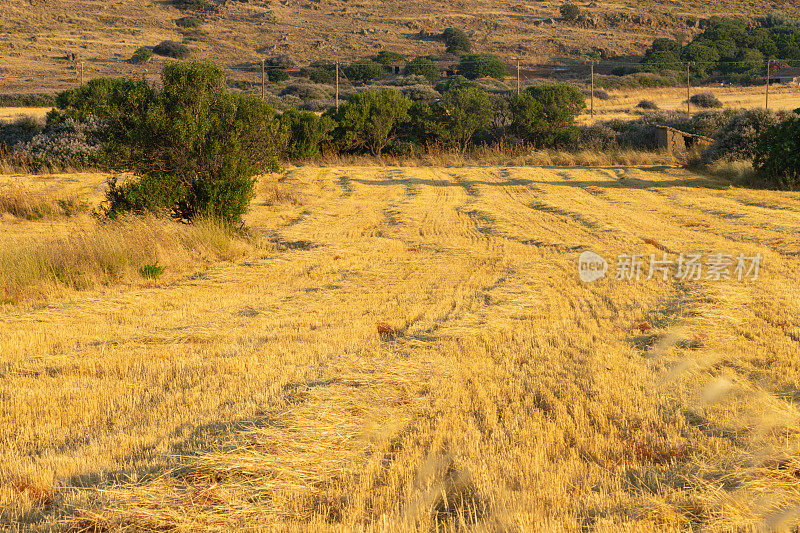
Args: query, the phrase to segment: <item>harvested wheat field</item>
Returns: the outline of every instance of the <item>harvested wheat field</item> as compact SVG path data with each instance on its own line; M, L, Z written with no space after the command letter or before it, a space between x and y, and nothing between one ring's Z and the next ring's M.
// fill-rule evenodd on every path
M0 307L0 524L15 529L170 531L225 530L404 531L467 529L481 531L603 531L785 529L800 524L800 361L800 240L800 194L739 189L672 167L544 168L306 168L263 179L247 220L251 232L229 252L204 255L190 246L183 256L170 256L185 239L158 237L157 259L172 266L158 281L124 277L118 282L40 293ZM728 280L664 278L616 280L613 264L621 253L677 257L681 253L762 255L760 275ZM72 220L53 216L29 220L7 215L0 222L7 243ZM578 277L578 256L590 249L612 262L607 277L587 284ZM190 230L162 222L161 233L178 236ZM154 228L159 221L121 222Z

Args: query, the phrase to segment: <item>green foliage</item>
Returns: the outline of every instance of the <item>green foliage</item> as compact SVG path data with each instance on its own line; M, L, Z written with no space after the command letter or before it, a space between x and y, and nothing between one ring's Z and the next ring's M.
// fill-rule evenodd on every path
M202 20L196 17L190 16L186 16L178 19L175 22L178 27L185 28L192 28L190 29L199 28L203 24Z
M354 62L344 69L345 74L350 81L363 82L373 81L385 77L386 73L384 66L376 62L369 59L363 59Z
M693 95L689 98L689 102L694 105L698 107L706 109L717 108L722 108L723 106L722 102L715 96L711 93L700 93Z
M160 43L153 48L153 52L158 55L178 59L186 59L190 54L190 49L185 45L173 41L165 40Z
M586 107L584 97L581 92L574 87L563 84L530 87L512 101L510 108L512 116L512 131L521 139L539 148L555 147L570 144L578 138L580 132L575 123L575 117Z
M22 94L9 94L0 94L0 107L54 107L56 97L54 94L44 93Z
M304 160L313 159L320 156L320 146L323 142L331 140L331 134L336 124L329 116L318 117L315 113L290 109L283 113L280 119L281 125L286 129L288 144L285 151L287 157L296 160Z
M463 30L455 28L446 28L441 36L445 43L447 52L450 53L459 55L465 53L469 53L471 50L471 43L467 35Z
M433 81L439 78L440 74L438 67L432 60L422 57L417 57L406 64L404 72L405 75L422 75L430 81Z
M704 80L713 75L723 75L734 81L754 83L763 81L766 59L800 60L800 25L795 24L796 20L784 15L773 14L759 19L761 27L752 28L747 20L740 19L713 17L710 25L689 43L682 47L676 40L656 39L646 53L641 65L642 70L652 72L681 69L681 65L691 61L693 77Z
M405 56L400 53L392 51L382 50L377 55L374 59L374 61L383 65L387 66L393 63L403 61L405 60Z
M131 62L137 64L141 64L145 63L151 59L153 55L153 50L148 47L139 47L134 53L131 59Z
M435 130L437 137L465 151L478 131L489 127L494 115L492 101L488 93L476 87L462 87L444 93L440 101L432 105Z
M173 4L180 9L191 10L206 13L218 11L218 5L212 0L173 0Z
M313 83L322 84L330 84L335 83L335 73L329 70L325 69L315 69L308 72L308 76Z
M161 92L150 92L150 99L135 109L129 123L122 122L113 142L124 148L125 157L119 159L118 166L131 169L139 178L118 186L114 180L108 184L109 216L125 211L142 212L146 211L169 212L177 218L192 219L198 216L209 216L230 225L239 224L252 195L255 174L268 166L274 159L280 139L280 125L272 109L260 99L226 92L224 72L211 63L194 61L186 63L170 63L163 68ZM121 115L120 108L107 110L98 106L104 114L114 117ZM121 98L121 108L130 105L132 98ZM138 94L134 89L124 94Z
M503 78L507 73L505 65L500 58L492 54L469 54L462 57L458 67L458 73L469 79L475 79L485 77Z
M378 91L365 91L351 95L335 115L337 124L335 135L341 147L346 150L356 150L367 149L374 155L379 155L390 142L396 138L398 130L403 123L409 120L408 111L412 104L411 100L395 89L382 89Z
M560 12L562 19L572 22L576 21L580 15L580 10L578 6L574 4L570 3L566 3L560 6Z
M267 76L270 82L280 82L285 81L289 79L289 75L285 70L278 68L268 68L267 71Z
M754 159L754 166L756 170L756 175L761 184L770 187L793 191L800 190L800 116L795 115L780 123L767 129L759 138Z
M150 279L157 279L164 273L165 267L159 265L157 261L154 263L142 265L139 269L139 273L143 278Z

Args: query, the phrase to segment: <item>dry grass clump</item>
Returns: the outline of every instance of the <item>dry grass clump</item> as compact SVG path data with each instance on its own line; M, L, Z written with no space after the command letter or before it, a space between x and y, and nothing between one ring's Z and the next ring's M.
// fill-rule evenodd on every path
M0 189L0 215L7 214L17 218L33 220L63 216L69 217L79 213L87 212L90 208L86 202L75 198L55 198L51 195L17 187L12 187L5 189Z
M570 167L623 165L628 166L655 165L674 165L681 162L675 155L663 152L621 149L609 151L587 150L572 151L560 150L538 150L528 147L499 143L494 145L479 147L465 153L436 145L428 146L423 153L403 156L387 155L373 157L368 155L324 154L322 158L309 164L325 167L352 166L371 167L375 166L420 167L438 167L505 166L561 166Z
M43 241L39 239L17 240L4 246L0 252L0 284L3 301L13 303L25 298L46 296L50 291L66 288L81 290L109 284L140 279L156 265L173 274L183 272L192 265L205 264L218 260L226 260L241 256L249 246L218 224L205 220L189 225L153 217L128 217L117 221L101 220L85 215L61 235ZM30 212L21 208L24 214Z

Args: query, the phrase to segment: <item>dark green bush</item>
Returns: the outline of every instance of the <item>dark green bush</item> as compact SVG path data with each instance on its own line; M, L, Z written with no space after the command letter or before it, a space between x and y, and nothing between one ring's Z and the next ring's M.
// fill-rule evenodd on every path
M406 64L404 72L405 75L419 75L423 76L430 81L434 81L440 77L440 73L436 64L430 59L422 57L417 57Z
M365 91L351 95L335 115L337 125L335 136L341 148L348 151L367 150L373 155L379 155L397 136L399 128L409 120L408 111L412 104L411 100L395 89L382 89L378 91Z
M383 65L387 66L393 63L403 61L405 60L405 56L400 53L392 51L382 50L377 55L374 59L374 61Z
M478 132L489 127L492 121L494 113L492 101L488 93L476 87L462 87L445 92L440 100L432 106L434 123L432 124L434 132L439 139L459 148L462 152L466 151L476 134Z
M689 98L689 102L694 105L703 109L722 108L723 106L722 102L715 96L711 93L700 93L693 95Z
M287 157L296 160L306 160L315 158L320 156L320 145L324 142L331 140L331 135L336 123L328 116L319 117L311 112L289 109L280 118L280 122L287 132L288 145L285 151Z
M455 28L446 28L441 36L445 43L447 52L449 53L456 54L469 53L471 50L471 43L467 35L463 30Z
M178 19L175 22L178 27L191 29L198 28L203 24L202 20L196 17L190 16L186 16Z
M369 59L363 59L354 62L344 69L344 73L350 81L361 82L365 82L377 80L385 77L386 73L384 66L376 62Z
M158 55L178 59L186 59L190 54L190 49L185 45L174 41L166 40L160 43L153 48L153 52Z
M180 9L191 10L202 12L215 12L219 10L217 3L213 0L173 0L173 4Z
M279 68L268 68L267 71L267 76L270 82L280 82L285 81L289 79L288 73L284 70Z
M0 107L51 107L55 105L56 95L47 93L33 93L31 94L0 94Z
M315 69L308 72L309 79L315 83L320 84L331 84L335 83L335 73L329 70L323 69Z
M800 118L798 109L793 116L767 129L759 138L755 152L754 163L757 179L761 185L780 189L793 191L800 190Z
M564 84L558 84L538 87L530 87L511 102L512 130L520 139L533 145L538 148L545 148L563 146L575 142L579 135L579 130L575 124L575 117L586 107L584 97L579 90L572 86Z
M118 165L133 170L138 179L119 185L112 181L109 185L108 196L110 217L124 211L147 211L168 212L181 219L209 216L231 225L239 224L252 195L255 174L264 169L273 161L280 143L280 125L272 109L260 99L226 92L224 72L211 63L194 61L187 63L170 63L163 68L161 92L153 93L144 113L138 113L132 120L131 129L117 141L127 149L127 157Z
M131 62L137 64L142 64L148 62L152 58L153 54L153 50L148 47L139 47L134 53L131 59Z
M649 110L656 110L658 109L658 105L654 102L650 100L642 100L638 103L636 107L640 109Z
M503 78L507 73L505 65L500 58L492 54L470 54L462 57L461 61L458 66L458 73L471 80L484 77Z
M560 6L560 12L562 19L572 22L576 21L580 15L580 10L577 5L570 3L566 3Z

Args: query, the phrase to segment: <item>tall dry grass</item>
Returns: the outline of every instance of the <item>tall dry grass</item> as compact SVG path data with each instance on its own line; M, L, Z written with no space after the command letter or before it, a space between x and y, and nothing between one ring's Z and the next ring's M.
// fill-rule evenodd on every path
M169 279L199 265L207 265L215 261L236 259L252 249L250 244L214 221L202 220L190 225L153 217L124 217L117 221L103 220L85 215L75 220L63 234L44 240L38 238L17 240L5 244L0 251L0 296L5 303L13 303L32 298L44 298L61 292L65 289L83 290L115 283L142 281L142 267L157 265L164 268Z
M524 146L501 143L476 147L464 152L433 143L420 152L403 155L386 154L381 156L341 154L324 150L322 158L307 163L307 165L325 167L351 166L372 167L376 166L417 167L450 167L499 166L550 166L579 167L671 165L681 164L683 159L667 152L620 149L607 151L591 150L539 150Z
M88 202L73 197L57 198L52 195L26 188L12 186L0 191L0 216L6 214L18 218L30 220L63 216L69 217L89 210Z

